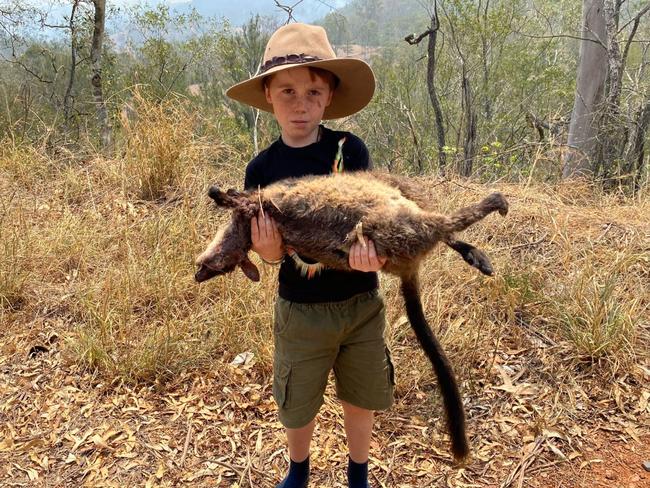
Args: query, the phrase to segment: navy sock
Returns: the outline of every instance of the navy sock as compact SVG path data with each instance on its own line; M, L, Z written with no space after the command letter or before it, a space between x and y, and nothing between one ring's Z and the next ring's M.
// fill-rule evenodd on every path
M349 460L347 472L349 488L369 488L368 481L368 462L362 463L358 463L354 462L350 457Z
M295 462L291 459L290 463L289 472L286 478L281 483L276 486L276 488L306 488L308 483L309 473L309 456L303 462Z

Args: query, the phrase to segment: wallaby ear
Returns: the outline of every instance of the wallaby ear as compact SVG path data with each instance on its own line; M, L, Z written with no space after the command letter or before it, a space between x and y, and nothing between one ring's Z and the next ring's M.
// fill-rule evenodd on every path
M239 264L242 270L247 277L251 280L257 282L260 280L260 276L258 268L249 260L247 256L246 256L243 261Z
M232 208L243 206L249 203L248 197L248 193L239 191L234 189L229 189L225 191L216 186L210 186L208 193L209 197L213 199L217 205Z
M259 210L259 203L250 201L249 193L240 191L233 189L229 189L225 192L216 186L212 186L209 190L208 194L215 202L218 206L223 207L231 208L242 211L249 218L257 214Z
M217 186L211 186L208 192L208 196L213 199L216 204L220 207L234 207L235 203L233 199L229 197L227 193L222 190Z

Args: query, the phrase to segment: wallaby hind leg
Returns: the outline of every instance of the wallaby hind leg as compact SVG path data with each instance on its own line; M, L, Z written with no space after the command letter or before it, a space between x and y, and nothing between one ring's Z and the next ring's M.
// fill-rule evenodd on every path
M472 205L462 208L454 213L449 217L447 226L449 231L456 232L464 230L473 224L481 220L492 212L497 211L504 217L508 211L508 203L503 194L497 192L490 195L477 204Z

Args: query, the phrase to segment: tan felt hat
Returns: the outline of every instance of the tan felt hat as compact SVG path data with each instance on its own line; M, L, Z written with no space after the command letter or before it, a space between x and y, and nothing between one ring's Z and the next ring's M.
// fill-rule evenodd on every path
M354 114L367 105L372 98L375 87L375 79L371 67L362 60L353 58L337 58L322 27L299 23L293 23L284 26L275 31L268 41L260 70L255 76L228 89L226 95L233 99L268 112L273 112L272 105L267 102L264 92L263 78L279 71L299 66L311 66L327 70L336 75L339 81L331 103L325 110L323 119L336 119Z

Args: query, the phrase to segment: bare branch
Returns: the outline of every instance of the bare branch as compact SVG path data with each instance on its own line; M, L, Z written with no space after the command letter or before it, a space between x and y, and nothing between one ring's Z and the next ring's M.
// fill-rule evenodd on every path
M22 69L35 78L40 82L49 84L53 83L53 80L46 79L31 69L25 64L21 61L15 58L11 59L5 58L7 57L2 56L2 59L7 62L20 66Z
M568 38L582 41L586 41L593 42L600 45L606 49L607 47L601 40L597 39L592 39L574 35L566 34L539 35L536 35L521 33L518 34L526 38L542 39Z
M631 19L622 27L618 30L618 34L624 30L632 23L634 23L638 25L639 20L647 13L650 11L650 3L647 4L647 5L638 12L636 16Z
M286 23L285 21L285 25L290 23L292 20L296 23L296 19L293 16L293 12L295 8L296 7L304 1L305 0L298 0L297 2L290 6L281 4L278 0L274 0L275 5L279 8L287 13L288 17Z
M424 38L435 32L433 29L429 29L416 37L414 33L412 33L408 35L404 38L405 41L411 45L416 45L420 43Z

